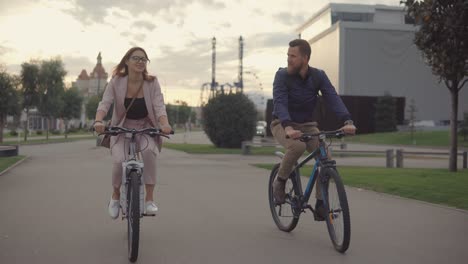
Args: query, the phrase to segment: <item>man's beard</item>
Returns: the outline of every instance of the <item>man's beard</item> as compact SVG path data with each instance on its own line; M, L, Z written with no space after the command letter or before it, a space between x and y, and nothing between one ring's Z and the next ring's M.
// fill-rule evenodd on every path
M295 67L288 65L287 70L288 74L291 75L299 74L300 71L302 67L302 63L301 65L299 65L296 67Z

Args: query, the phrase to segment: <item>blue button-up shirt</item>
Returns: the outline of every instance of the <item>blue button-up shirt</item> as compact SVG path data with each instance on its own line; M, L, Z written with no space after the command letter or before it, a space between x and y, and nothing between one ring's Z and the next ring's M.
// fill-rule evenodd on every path
M320 91L328 108L332 110L343 122L352 118L349 112L334 88L324 71L310 67L307 75L304 80L299 74L289 75L286 68L280 68L276 73L273 85L273 105L274 103L273 115L280 120L283 127L289 126L292 122L298 123L311 122L313 113ZM312 71L316 71L314 75Z

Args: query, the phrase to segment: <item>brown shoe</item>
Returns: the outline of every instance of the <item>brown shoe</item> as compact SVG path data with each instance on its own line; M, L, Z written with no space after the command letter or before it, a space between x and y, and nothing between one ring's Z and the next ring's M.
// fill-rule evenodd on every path
M277 177L273 183L273 194L276 204L281 204L285 203L285 195L286 197L285 190L285 186L286 180L280 179L282 178Z

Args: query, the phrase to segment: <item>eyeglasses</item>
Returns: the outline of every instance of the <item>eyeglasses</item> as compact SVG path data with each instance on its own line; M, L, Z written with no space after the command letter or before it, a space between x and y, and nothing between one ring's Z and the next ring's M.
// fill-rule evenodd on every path
M131 56L130 58L134 61L136 62L149 63L149 59L145 58L147 57Z

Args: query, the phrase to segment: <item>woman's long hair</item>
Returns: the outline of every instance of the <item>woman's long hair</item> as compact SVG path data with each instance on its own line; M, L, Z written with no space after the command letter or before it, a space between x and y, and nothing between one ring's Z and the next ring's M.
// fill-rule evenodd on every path
M150 60L149 59L146 52L143 48L139 47L134 47L130 49L129 49L123 57L118 65L114 68L112 76L116 76L123 77L128 75L128 67L126 64L126 60L127 62L130 58L130 57L134 51L138 50L142 51L145 55L146 59ZM156 78L155 77L148 74L146 67L145 68L145 69L142 74L143 74L143 79L148 81L152 81Z

